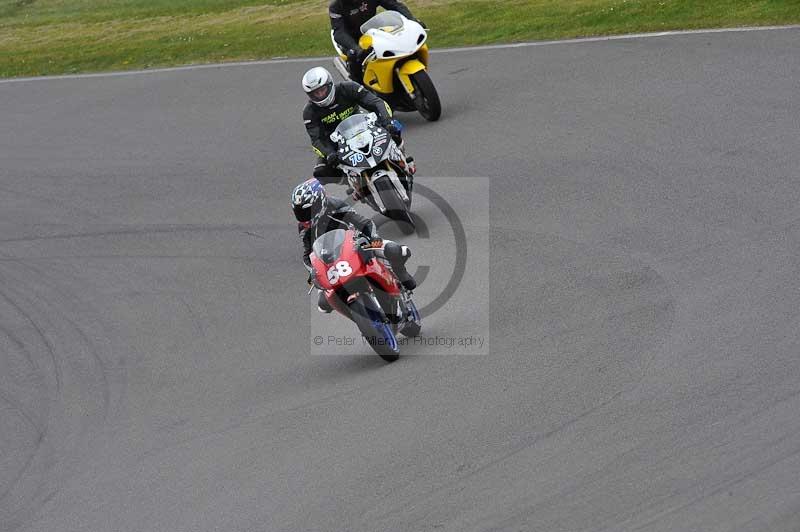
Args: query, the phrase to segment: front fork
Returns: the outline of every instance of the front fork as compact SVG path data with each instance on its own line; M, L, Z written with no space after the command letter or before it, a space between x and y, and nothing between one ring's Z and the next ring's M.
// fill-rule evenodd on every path
M409 164L406 159L405 155L402 151L398 149L398 153L401 157L397 161L393 161L394 169L388 160L382 163L389 173L389 178L397 188L402 200L409 204L413 188L413 174L408 171ZM349 195L354 193L353 198L359 201L368 203L375 211L381 212L381 209L374 199L373 189L370 185L372 177L365 174L357 176L348 176L348 180L351 190L347 190ZM391 174L398 174L403 173L402 178Z

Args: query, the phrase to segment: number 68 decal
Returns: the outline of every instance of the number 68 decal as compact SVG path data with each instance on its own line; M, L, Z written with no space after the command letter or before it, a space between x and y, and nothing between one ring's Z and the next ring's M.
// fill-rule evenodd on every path
M348 261L338 261L335 265L330 267L327 272L328 281L332 284L336 284L340 279L340 277L346 277L352 274L352 269Z

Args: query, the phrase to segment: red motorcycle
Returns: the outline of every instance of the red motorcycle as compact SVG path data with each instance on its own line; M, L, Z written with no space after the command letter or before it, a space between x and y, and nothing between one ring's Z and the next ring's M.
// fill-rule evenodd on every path
M380 249L352 228L347 230L338 229L325 233L314 242L310 256L313 269L312 278L314 286L324 291L327 300L333 309L355 322L363 336L377 354L387 361L396 361L399 356L399 345L396 335L397 331L407 337L418 336L421 328L421 318L408 291L404 290L388 265L380 256Z

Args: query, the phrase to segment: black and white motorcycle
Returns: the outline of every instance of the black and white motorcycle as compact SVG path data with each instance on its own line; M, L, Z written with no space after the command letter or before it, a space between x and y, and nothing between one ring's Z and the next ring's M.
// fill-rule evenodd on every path
M340 169L344 172L355 197L368 204L371 208L389 218L401 222L398 225L403 233L410 234L415 230L413 218L410 213L413 185L413 174L410 170L409 163L400 147L396 144L387 130L377 124L378 118L375 113L353 115L341 122L330 136L331 140L337 145Z

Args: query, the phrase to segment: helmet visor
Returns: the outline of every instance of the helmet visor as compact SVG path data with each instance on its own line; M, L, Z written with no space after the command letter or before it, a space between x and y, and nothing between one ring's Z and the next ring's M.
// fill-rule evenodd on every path
M332 88L332 82L329 82L324 85L307 93L311 101L317 103L324 101L330 93Z
M293 206L294 214L298 222L308 222L312 219L313 215L313 208L310 206L302 207L304 206Z

